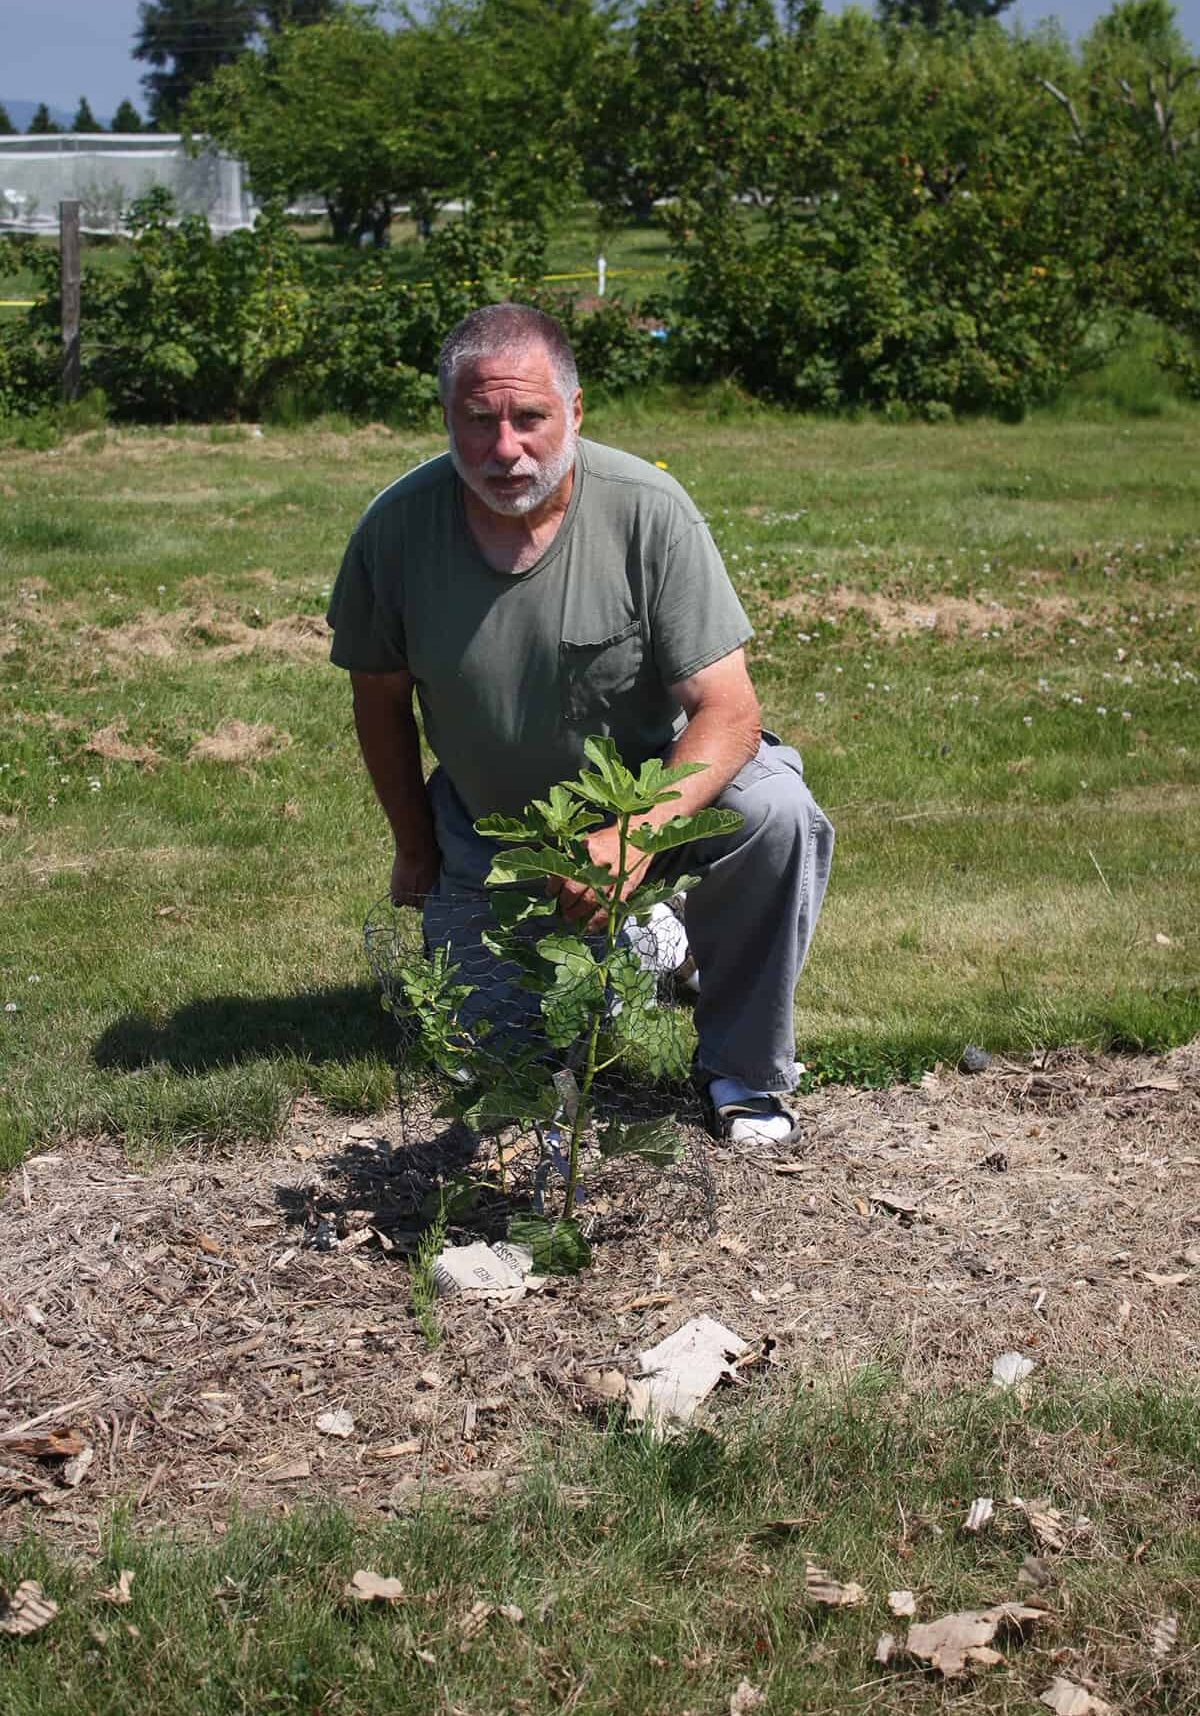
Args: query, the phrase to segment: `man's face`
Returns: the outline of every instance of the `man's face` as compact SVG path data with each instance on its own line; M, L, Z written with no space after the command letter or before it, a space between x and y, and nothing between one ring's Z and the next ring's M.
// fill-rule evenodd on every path
M578 390L569 408L558 389L548 353L540 342L531 346L468 362L458 372L451 400L444 410L451 455L460 478L491 512L514 517L532 513L557 494L572 469L582 409Z

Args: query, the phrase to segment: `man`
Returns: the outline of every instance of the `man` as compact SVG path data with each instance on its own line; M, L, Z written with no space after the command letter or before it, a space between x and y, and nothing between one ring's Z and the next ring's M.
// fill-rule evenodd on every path
M792 1139L798 1124L782 1100L796 1085L793 994L825 892L834 832L807 790L796 752L763 735L742 648L752 632L703 520L677 482L641 460L581 438L582 402L573 355L558 322L526 306L501 304L469 314L448 337L439 359L439 388L450 451L410 471L375 499L351 538L329 606L333 662L351 673L356 730L364 760L395 839L391 898L426 905L427 929L436 904L481 894L494 849L472 827L485 814L511 814L580 770L586 736L608 734L634 770L651 755L708 766L679 784L680 798L649 816L655 825L714 803L742 813L742 829L670 855L702 881L686 898L686 930L698 971L698 1070L714 1131L732 1141ZM595 897L568 880L559 887L560 911L573 922L594 918ZM413 693L439 767L423 781ZM615 863L616 837L603 827L587 839L595 863Z

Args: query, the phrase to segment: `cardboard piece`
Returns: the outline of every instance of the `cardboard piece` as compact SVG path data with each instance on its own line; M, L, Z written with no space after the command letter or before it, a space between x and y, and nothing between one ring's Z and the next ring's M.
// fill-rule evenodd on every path
M709 1316L695 1317L654 1347L639 1354L639 1362L647 1399L643 1416L661 1425L667 1418L683 1424L691 1421L697 1408L723 1376L735 1376L732 1361L748 1350L745 1340Z

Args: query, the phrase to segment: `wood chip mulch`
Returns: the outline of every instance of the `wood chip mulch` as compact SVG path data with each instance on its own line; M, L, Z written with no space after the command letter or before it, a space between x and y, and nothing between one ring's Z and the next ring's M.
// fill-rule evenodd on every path
M32 1517L60 1542L90 1540L114 1503L130 1504L142 1523L218 1531L230 1511L335 1499L367 1514L406 1509L428 1486L455 1489L481 1508L518 1477L530 1435L589 1409L579 1372L591 1367L637 1370L637 1353L704 1312L739 1332L760 1362L738 1367L741 1388L787 1390L808 1376L882 1361L914 1387L985 1384L995 1355L1011 1348L1071 1380L1195 1378L1200 1367L1200 1041L1158 1059L1057 1053L1022 1062L1000 1059L974 1077L947 1070L884 1092L828 1089L801 1100L806 1138L783 1154L726 1152L694 1136L685 1173L659 1176L647 1169L592 1186L593 1267L507 1305L441 1300L442 1345L428 1348L408 1307L413 1204L448 1145L409 1111L353 1127L310 1101L299 1102L277 1147L136 1166L110 1141L78 1140L32 1158L10 1175L0 1200L0 1535L15 1537ZM720 1390L708 1408L717 1420L729 1391Z

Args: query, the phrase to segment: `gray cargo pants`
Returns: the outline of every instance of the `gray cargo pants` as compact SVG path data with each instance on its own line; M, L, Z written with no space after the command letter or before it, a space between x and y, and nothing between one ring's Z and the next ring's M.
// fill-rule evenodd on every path
M832 861L834 830L805 785L799 754L766 734L757 751L715 802L745 818L740 830L666 853L651 866L653 877L700 876L701 882L687 893L685 916L688 941L701 976L695 1012L699 1066L709 1075L735 1078L754 1089L786 1093L797 1084L793 998L822 904ZM428 946L450 945L467 978L479 983L479 937L490 921L483 884L498 846L475 833L469 814L442 768L427 783L443 865L437 886L426 902L423 925ZM519 1006L513 972L493 963L489 978L472 999L479 1017L505 1001Z

